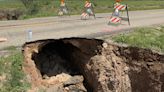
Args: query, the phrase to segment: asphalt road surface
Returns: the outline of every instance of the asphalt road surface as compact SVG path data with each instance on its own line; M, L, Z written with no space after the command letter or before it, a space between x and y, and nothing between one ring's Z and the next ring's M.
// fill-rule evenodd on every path
M127 21L122 21L122 25L116 26L108 25L109 19L112 13L108 13L96 14L96 19L92 18L92 17L88 20L81 20L79 15L70 16L58 17L35 18L26 20L8 21L0 21L0 37L4 37L7 38L7 42L0 42L0 48L2 48L10 46L20 46L26 42L29 41L44 39L55 39L59 38L78 37L96 37L109 34L116 33L123 31L129 30L136 27L149 26L159 24L164 24L164 9L158 9L160 10L155 10L135 11L131 11L129 12L130 20L131 25L129 26ZM30 40L28 37L28 30L32 31L32 37ZM126 13L123 13L123 16L126 17Z

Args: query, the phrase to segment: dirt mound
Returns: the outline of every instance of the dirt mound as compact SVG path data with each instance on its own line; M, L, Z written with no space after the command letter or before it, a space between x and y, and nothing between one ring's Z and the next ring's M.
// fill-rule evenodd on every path
M164 91L164 55L162 54L156 53L148 49L144 49L135 47L125 47L112 44L105 42L101 40L94 39L76 38L68 38L66 39L60 39L56 40L52 39L46 40L41 40L27 43L23 46L24 62L23 70L27 73L32 84L32 87L36 87L43 86L47 88L47 92L160 92Z
M19 10L0 10L0 20L18 20L21 15L23 15L23 12Z

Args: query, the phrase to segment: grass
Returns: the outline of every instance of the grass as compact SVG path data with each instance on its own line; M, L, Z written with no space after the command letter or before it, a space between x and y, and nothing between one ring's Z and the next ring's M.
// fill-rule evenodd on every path
M164 9L164 0L135 0L137 1L131 0L124 0L124 2L122 3L128 4L129 8L129 10L143 10L156 9Z
M15 46L8 46L10 47L6 47L2 49L2 50L15 51L17 50L17 47Z
M27 89L30 88L30 84L27 82L26 77L22 70L22 66L23 60L21 52L16 51L16 52L9 56L5 57L0 57L0 92L26 92ZM15 50L13 49L15 47L13 47L8 49L9 50Z
M135 31L128 34L122 34L112 37L112 38L115 42L128 44L128 45L140 47L145 48L149 48L157 51L164 52L164 26L160 26L158 27L154 27L138 28L134 29Z
M23 19L26 18L37 17L52 16L56 16L59 8L60 4L59 0L35 0L38 6L38 10L39 9L37 13L33 15L26 14L22 17ZM157 9L164 9L164 0L123 0L122 4L128 4L129 8L129 10L140 10ZM113 4L115 0L91 0L95 7L94 9L96 13L105 13L112 12L113 10ZM82 10L84 7L84 0L66 0L66 3L72 15L73 14L81 14ZM21 0L0 0L0 9L18 9L25 10L25 8L21 2L19 1Z
M25 8L21 2L19 1L21 0L0 0L0 10L3 9L21 9L19 8L23 9L22 8L24 9Z

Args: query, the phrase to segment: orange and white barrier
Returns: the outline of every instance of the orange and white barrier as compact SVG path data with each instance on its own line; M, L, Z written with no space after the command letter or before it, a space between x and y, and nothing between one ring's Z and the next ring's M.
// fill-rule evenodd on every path
M83 13L82 12L81 17L87 17L89 15L87 13Z
M92 4L90 3L86 3L85 6L86 8L91 7Z
M121 18L113 16L110 18L110 23L112 23L116 24L121 22Z
M127 5L123 5L119 4L117 5L116 6L115 4L114 9L122 10L125 10L126 6Z
M60 6L65 6L65 3L61 3Z
M85 19L85 20L90 18L90 16L94 16L95 19L94 8L95 7L93 7L91 2L88 2L91 0L86 0L84 7L84 9L81 15L81 19Z
M130 21L129 16L127 4L126 5L118 3L117 1L114 5L114 10L111 17L110 17L108 25L109 24L121 24L121 21L125 19L126 18L127 20L124 21L128 21L129 26L130 25ZM120 16L119 11L121 11L121 10L125 10L127 15L127 18L126 17L121 17L121 14ZM123 12L124 11L122 11L122 12Z
M60 9L59 7L58 15L61 16L65 15L69 15L69 12L67 7L65 3L64 4L64 0L61 0Z

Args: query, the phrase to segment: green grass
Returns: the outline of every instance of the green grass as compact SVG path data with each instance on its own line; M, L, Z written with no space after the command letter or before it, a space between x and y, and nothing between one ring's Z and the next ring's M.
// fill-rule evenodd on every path
M15 51L16 51L17 47L15 46L8 46L10 47L6 47L2 49L2 50Z
M26 92L27 89L30 88L30 84L27 82L26 77L22 70L22 66L23 60L21 52L16 51L15 53L7 57L0 57L0 77L4 76L4 79L2 80L0 80L0 92Z
M129 0L124 0L124 2L122 3L128 4L129 8L129 10L143 10L156 9L164 9L164 0L135 0L137 1Z
M156 27L142 28L138 28L134 29L135 31L128 34L122 34L112 37L112 38L115 42L128 44L128 45L140 47L145 48L149 48L157 51L164 52L164 26L159 26L161 27Z
M3 9L16 9L25 8L24 5L19 1L21 0L0 0L0 10Z
M25 14L25 15L21 17L23 18L39 17L50 16L56 16L57 14L58 9L60 5L60 4L59 0L35 0L35 2L38 6L38 10L39 9L37 13L33 15ZM129 8L129 10L140 10L157 9L164 9L164 0L123 0L122 4L128 4ZM91 0L95 7L94 9L96 13L101 13L112 12L113 10L113 4L115 0ZM72 15L73 14L81 14L82 10L84 6L84 0L66 0L66 3ZM21 0L0 0L0 9L18 9L25 10L25 9L24 5L19 1Z

